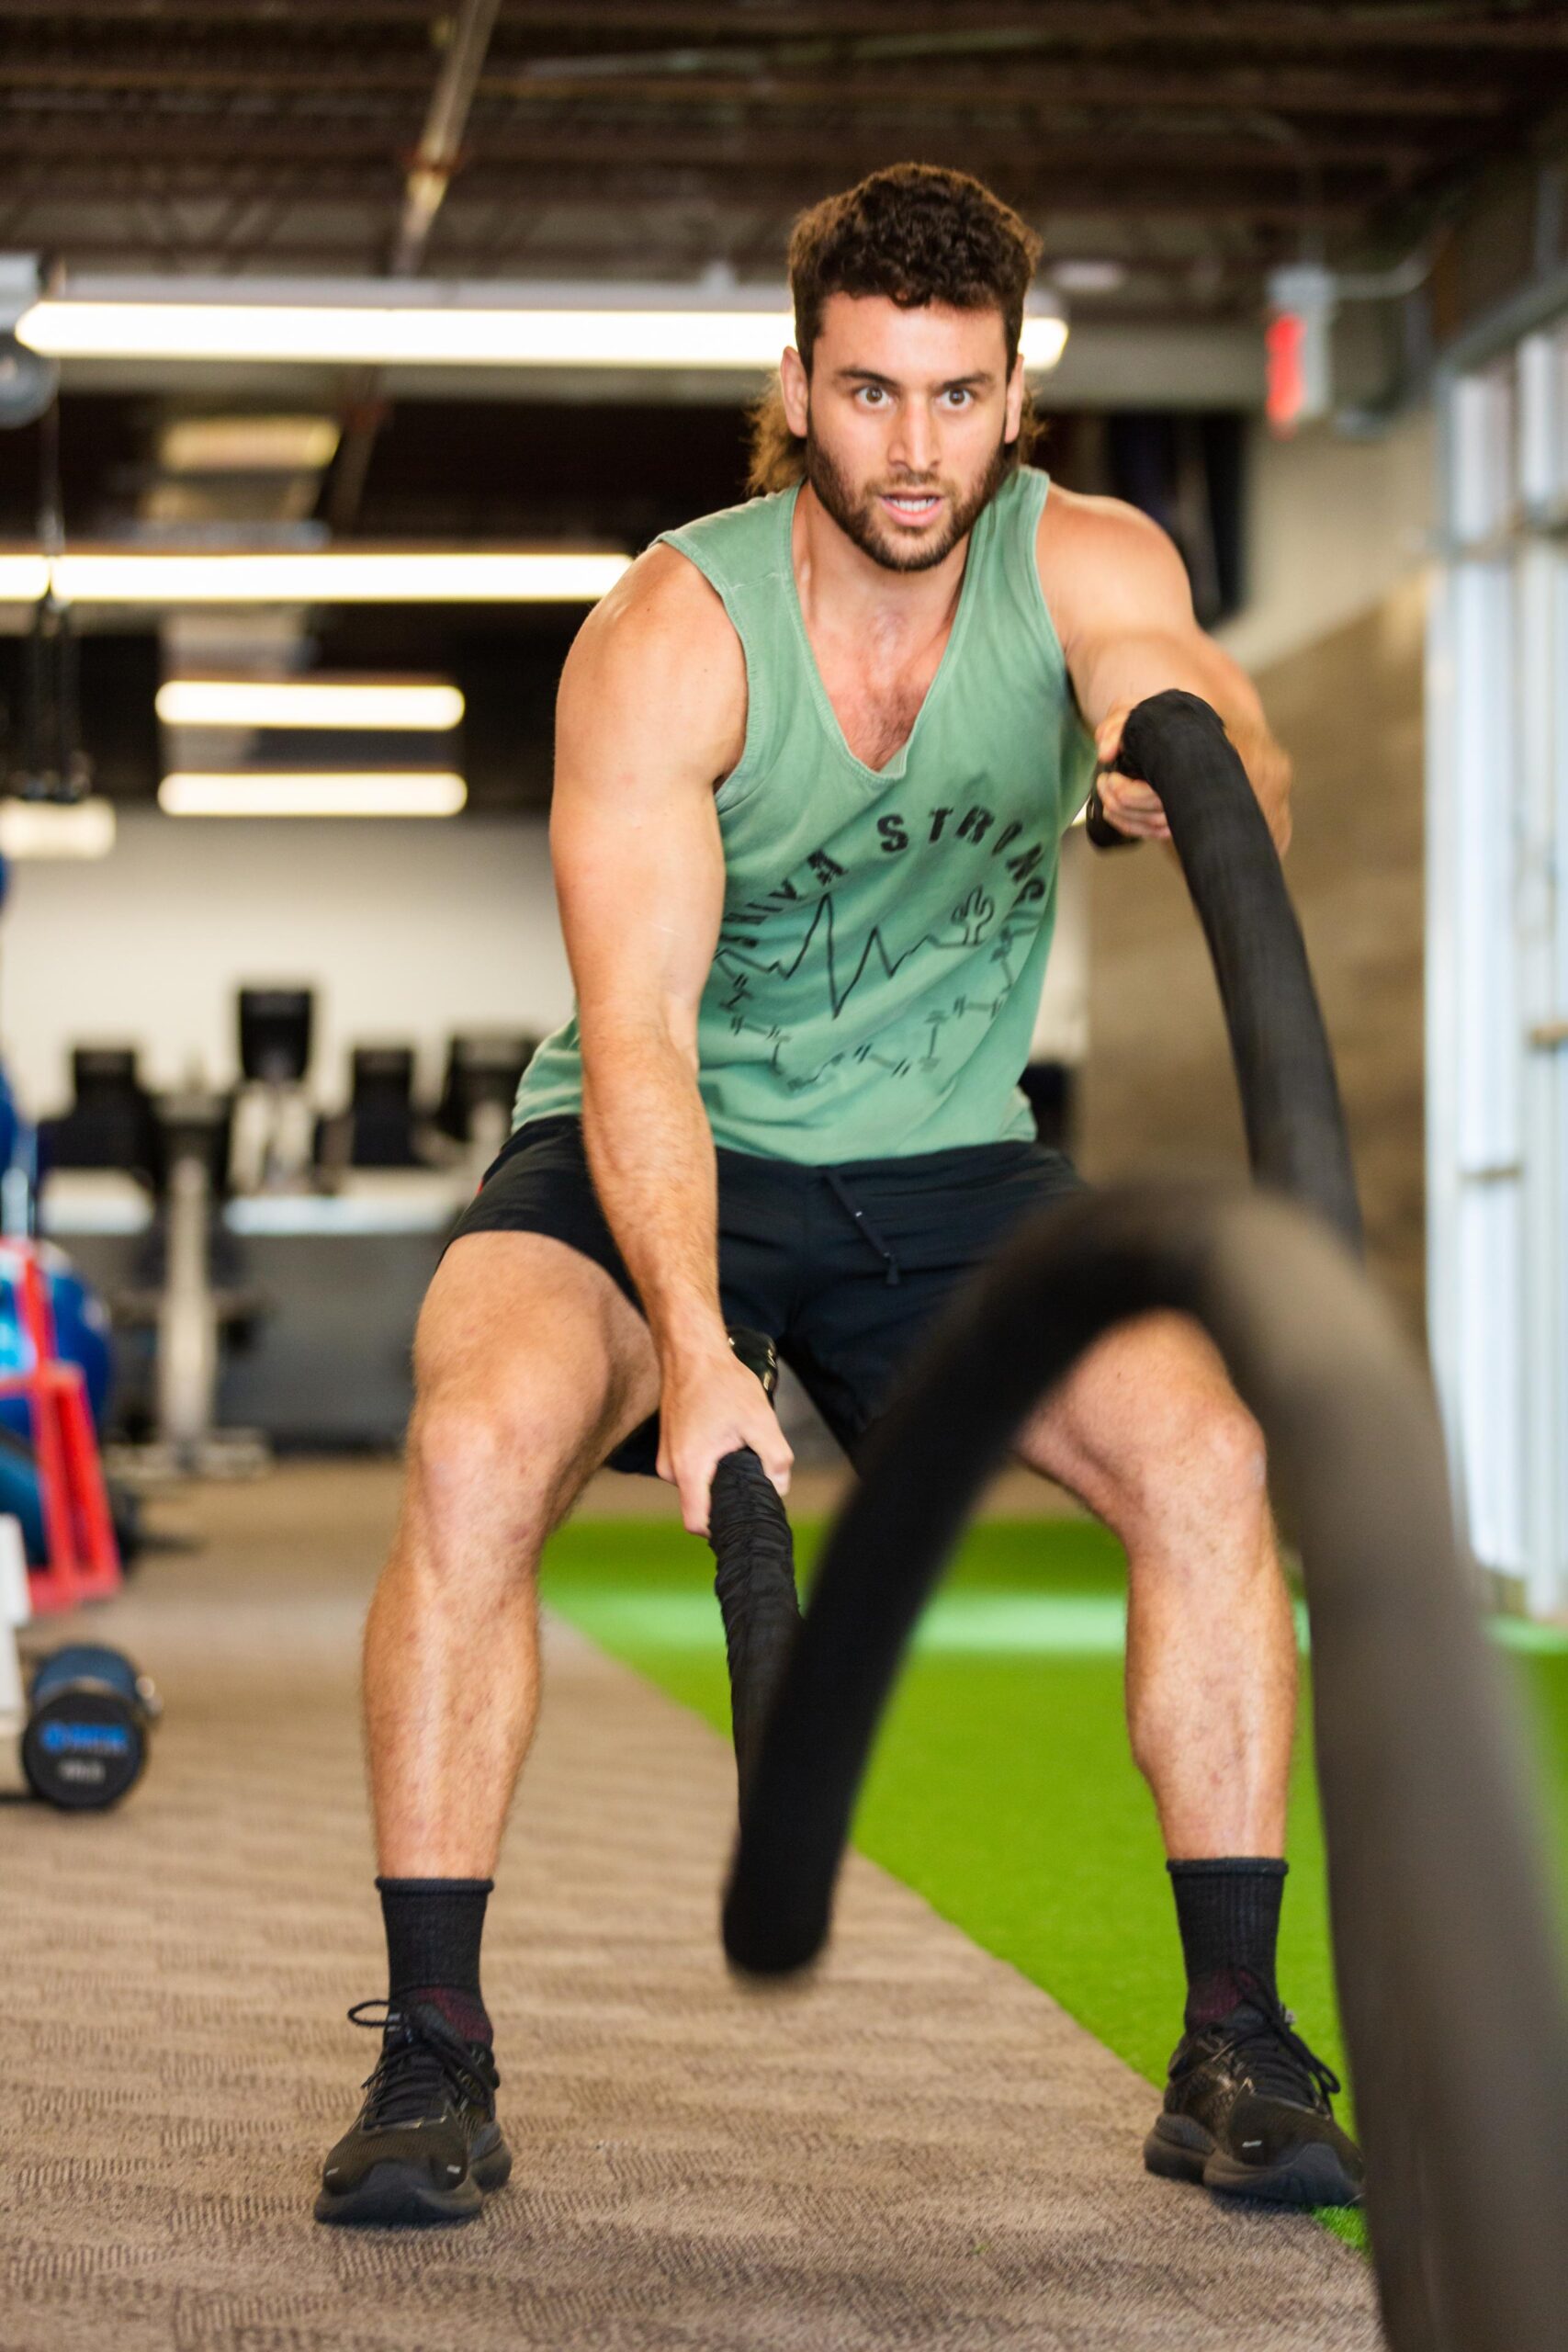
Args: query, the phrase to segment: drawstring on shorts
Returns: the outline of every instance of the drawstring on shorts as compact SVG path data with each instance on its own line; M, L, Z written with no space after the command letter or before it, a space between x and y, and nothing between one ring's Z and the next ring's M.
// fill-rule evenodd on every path
M886 1286L897 1286L901 1281L901 1272L897 1256L855 1201L837 1171L832 1167L825 1167L822 1171L830 1188L866 1241L882 1259L886 1268Z

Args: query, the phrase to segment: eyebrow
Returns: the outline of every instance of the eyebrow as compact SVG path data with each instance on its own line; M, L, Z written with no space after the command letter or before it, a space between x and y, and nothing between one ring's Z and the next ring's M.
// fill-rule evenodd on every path
M835 381L870 383L891 391L906 389L900 383L869 368L848 367L835 370ZM940 392L961 389L978 389L991 386L997 379L991 371L981 370L941 382L934 388Z

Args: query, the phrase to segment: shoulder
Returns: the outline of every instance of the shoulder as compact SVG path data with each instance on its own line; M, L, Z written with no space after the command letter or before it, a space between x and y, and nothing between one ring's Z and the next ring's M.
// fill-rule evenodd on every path
M1182 560L1168 534L1142 510L1115 498L1074 492L1053 483L1040 517L1035 547L1043 582L1048 573L1059 585L1068 574L1090 575L1099 585L1114 580L1140 583L1179 582L1184 588L1186 576Z
M567 668L605 684L622 671L642 673L655 670L678 676L737 674L744 684L744 664L739 638L719 594L693 561L671 547L659 543L641 555L586 617L573 643Z
M1179 627L1191 624L1190 587L1183 560L1168 535L1144 512L1118 499L1072 492L1053 484L1036 534L1036 555L1042 587L1065 647L1129 626Z
M693 562L669 545L658 544L640 556L584 620L569 654L561 683L562 716L581 715L596 719L628 714L654 738L677 727L689 741L725 752L744 730L747 693L744 652L720 596Z
M716 643L725 633L735 636L720 596L695 563L674 547L662 542L647 548L589 613L573 644L603 653L614 648L626 653L645 642L685 637L689 631Z

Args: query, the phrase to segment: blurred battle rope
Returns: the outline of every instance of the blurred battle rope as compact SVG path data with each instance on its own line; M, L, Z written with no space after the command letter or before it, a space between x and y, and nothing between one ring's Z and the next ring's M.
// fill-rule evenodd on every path
M1130 1190L1076 1202L1021 1233L947 1317L879 1436L861 1487L835 1528L750 1780L725 1911L725 1945L740 1968L773 1975L808 1964L827 1939L837 1871L877 1724L912 1631L986 1480L1026 1412L1101 1334L1126 1317L1163 1308L1191 1314L1211 1333L1268 1439L1273 1481L1298 1530L1313 1630L1314 1710L1338 1984L1369 2172L1374 2259L1392 2352L1550 2352L1568 2309L1568 2032L1561 1966L1516 1738L1452 1520L1440 1439L1421 1369L1345 1252L1359 1227L1337 1089L1299 934L1261 814L1213 713L1188 695L1163 695L1132 714L1121 764L1156 786L1213 951L1244 1097L1256 1174L1319 1211L1314 1218L1267 1194Z

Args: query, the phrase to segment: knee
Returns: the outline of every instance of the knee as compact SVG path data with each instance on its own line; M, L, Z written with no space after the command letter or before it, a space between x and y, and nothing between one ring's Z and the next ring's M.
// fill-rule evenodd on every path
M1262 1431L1251 1414L1229 1387L1204 1382L1170 1391L1143 1431L1120 1481L1120 1531L1126 1539L1177 1523L1212 1522L1232 1528L1267 1514L1267 1457Z
M410 1495L440 1550L443 1539L463 1541L482 1533L487 1550L498 1541L508 1548L542 1542L549 1532L576 1451L576 1435L547 1400L515 1393L502 1397L468 1388L443 1386L418 1397L410 1427L406 1459Z

